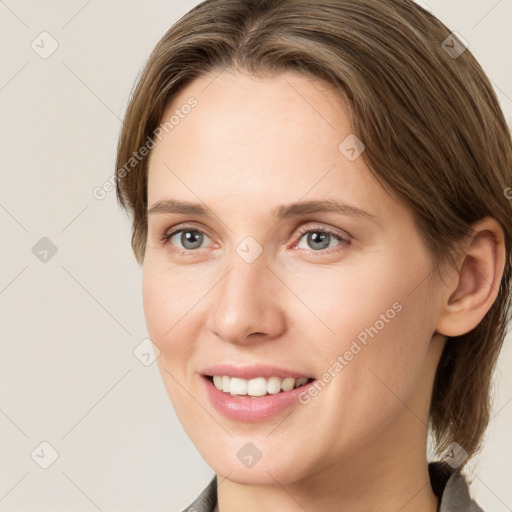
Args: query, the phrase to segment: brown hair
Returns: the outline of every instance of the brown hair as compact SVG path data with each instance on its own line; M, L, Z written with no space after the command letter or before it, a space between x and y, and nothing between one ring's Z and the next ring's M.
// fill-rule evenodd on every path
M362 156L372 173L387 191L414 209L418 228L437 270L449 261L454 265L458 242L471 234L471 224L487 215L495 218L504 229L506 252L505 268L497 298L479 325L462 336L448 338L435 378L431 403L431 426L439 456L453 440L472 456L481 447L481 440L489 421L492 375L510 318L512 248L512 206L505 192L512 184L512 144L508 128L491 84L469 49L455 54L450 49L465 49L440 20L409 0L206 0L191 10L168 31L153 50L137 84L127 110L119 142L116 166L117 198L133 217L132 247L138 262L143 263L147 233L147 158L134 161L127 171L126 162L150 139L166 108L177 92L199 76L228 67L256 74L296 71L317 77L336 87L348 102L354 134L367 146Z

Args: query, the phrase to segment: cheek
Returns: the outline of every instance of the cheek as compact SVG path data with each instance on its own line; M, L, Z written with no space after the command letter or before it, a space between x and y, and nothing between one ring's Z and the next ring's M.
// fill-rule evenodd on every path
M389 324L398 323L404 301L403 289L407 289L408 283L395 276L400 275L396 270L398 264L394 261L386 261L385 254L380 258L375 258L362 265L364 271L347 267L334 269L327 273L311 272L307 273L303 272L300 280L295 280L294 291L310 308L314 315L314 324L311 323L311 315L300 320L298 316L292 320L303 322L303 328L312 330L313 324L317 335L309 340L320 354L337 354L349 349L352 340L358 337L361 342L375 334L375 323L379 336L389 329Z
M169 353L176 355L188 345L179 342L184 339L184 330L193 323L194 313L193 306L194 302L193 298L186 288L182 289L176 279L170 279L170 272L151 265L151 260L145 263L143 273L143 284L142 289L144 313L148 332L152 340L159 348L165 359Z
M172 298L169 287L166 286L165 280L161 279L145 266L143 276L143 305L146 322L151 339L160 346L161 343L165 336L166 331L172 327L172 321L174 314L171 305Z
M162 379L172 404L182 423L186 424L190 411L190 397L183 389L181 384L187 381L190 376L185 373L190 370L190 361L194 348L193 336L190 330L198 322L194 318L191 299L181 292L177 292L174 279L169 278L170 273L157 266L151 266L151 261L149 257L143 271L143 284L142 289L144 312L149 336L160 352L157 362Z
M329 329L322 327L323 335L317 335L311 343L315 348L316 367L320 370L343 373L345 377L336 381L335 388L344 387L342 393L352 394L356 392L361 405L363 398L373 402L376 395L396 401L393 392L404 401L410 397L419 375L433 334L429 292L426 278L430 270L429 261L418 255L411 254L405 258L397 252L390 251L365 266L365 272L352 272L348 269L332 275L333 279L324 282L322 287L310 288L316 290L307 300L315 306L315 313ZM333 368L340 355L342 359L341 364ZM384 408L387 401L380 401Z
M315 293L315 311L334 332L315 337L311 345L317 349L310 353L321 380L328 382L326 389L318 393L318 398L312 397L310 404L312 415L330 427L336 434L331 441L339 452L365 446L366 440L376 438L403 413L414 422L423 415L414 398L431 338L427 289L425 285L418 286L416 276L423 273L419 263L415 263L415 270L409 277L398 271L400 261L382 259L383 268L373 267L370 272L355 277L345 273L325 287L323 295ZM314 334L312 328L304 323L310 335Z

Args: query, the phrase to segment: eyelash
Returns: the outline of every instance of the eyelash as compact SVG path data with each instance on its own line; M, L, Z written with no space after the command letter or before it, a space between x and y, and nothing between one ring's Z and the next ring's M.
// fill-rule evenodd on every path
M302 227L298 229L299 236L296 243L300 242L303 235L313 232L319 232L331 235L340 242L343 250L350 244L350 240L347 238L329 229L327 229L319 225L316 226ZM162 236L161 240L164 245L169 245L171 238L177 234L186 231L194 231L208 236L207 234L193 226L180 225L171 232L167 232ZM338 245L335 248L318 250L306 250L306 252L316 254L323 255L330 254L334 252L338 252ZM178 248L177 251L182 254L187 255L197 253L199 249L189 250L183 250Z

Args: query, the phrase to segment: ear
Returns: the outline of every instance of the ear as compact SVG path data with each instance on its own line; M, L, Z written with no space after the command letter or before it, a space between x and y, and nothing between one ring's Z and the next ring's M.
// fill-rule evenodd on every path
M495 219L490 217L486 217L473 224L473 235L467 244L467 248L460 264L458 272L454 269L448 281L448 285L444 293L438 320L436 327L436 331L446 336L459 336L468 332L478 325L493 304L497 296L505 266L505 250L503 229Z

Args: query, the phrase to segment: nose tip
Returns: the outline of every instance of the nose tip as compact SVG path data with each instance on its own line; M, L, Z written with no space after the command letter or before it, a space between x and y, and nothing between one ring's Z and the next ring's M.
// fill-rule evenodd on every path
M267 266L266 261L262 258L257 258L251 263L247 263L242 257L236 255L234 262L217 288L213 298L212 306L208 319L208 329L224 341L240 344L268 338L275 338L285 328L284 311L280 303L276 286L282 286Z

